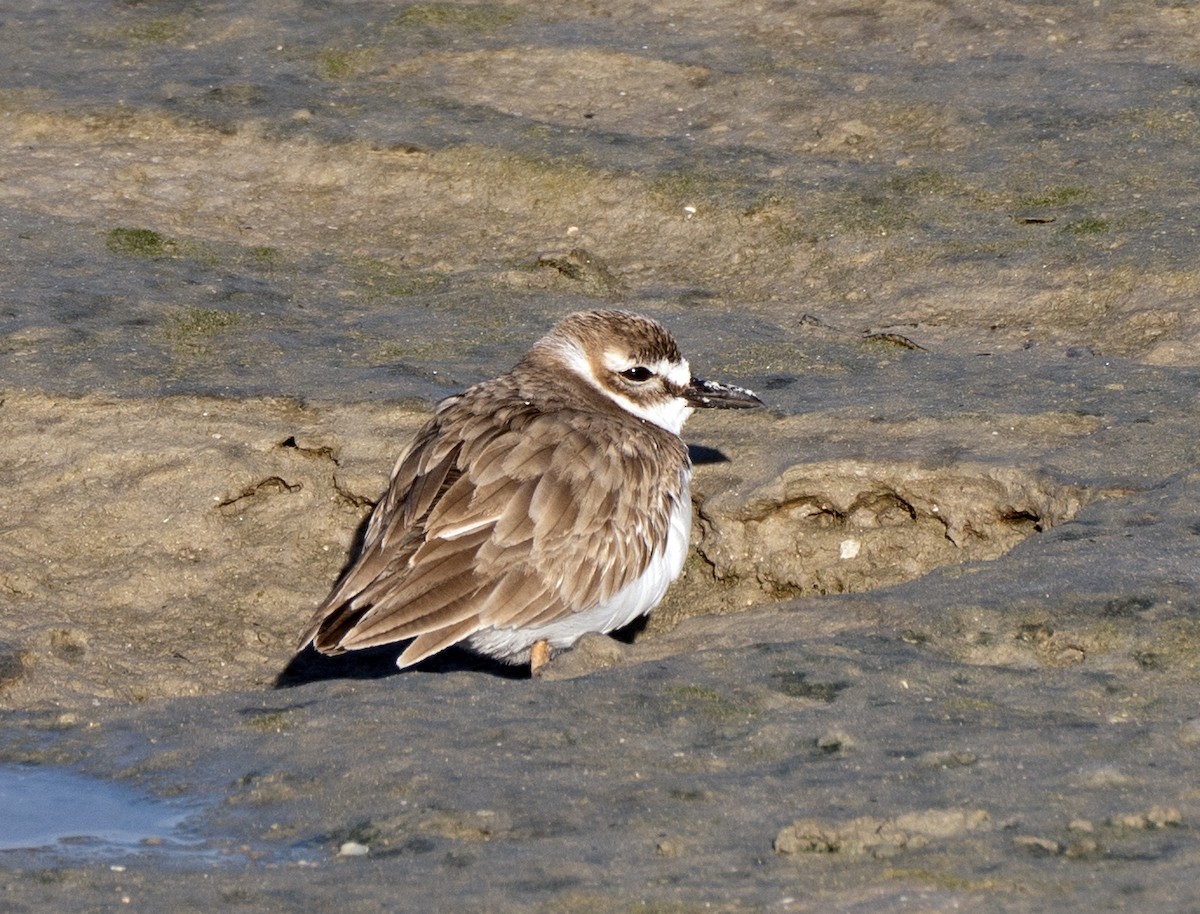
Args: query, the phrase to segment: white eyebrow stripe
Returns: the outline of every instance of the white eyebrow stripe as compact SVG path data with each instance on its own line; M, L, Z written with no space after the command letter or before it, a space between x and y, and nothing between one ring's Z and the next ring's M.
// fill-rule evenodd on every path
M691 378L690 366L685 358L676 363L665 359L660 359L652 363L639 361L615 350L607 350L604 355L604 361L607 368L614 372L619 373L640 364L648 368L657 375L664 378L674 386L685 387L690 384Z
M687 387L691 382L691 373L689 364L685 358L678 363L663 363L663 368L660 373L673 385L679 387Z
M576 375L587 380L595 386L596 382L592 366L580 346L573 342L566 342L557 347L568 368L574 371Z
M617 350L610 349L605 351L603 359L606 368L611 371L618 373L639 364L636 360L632 359L627 355Z

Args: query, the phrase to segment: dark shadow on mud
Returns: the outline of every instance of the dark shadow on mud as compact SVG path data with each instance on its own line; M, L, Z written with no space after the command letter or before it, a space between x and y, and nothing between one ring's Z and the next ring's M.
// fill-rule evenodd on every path
M277 676L273 684L274 689L285 689L313 682L334 679L354 679L359 680L380 679L413 671L431 673L476 672L509 680L529 680L531 676L528 664L509 665L457 646L450 647L402 671L394 664L406 642L401 642L330 656L323 655L310 646L294 656L288 664ZM625 644L633 644L645 629L649 619L648 615L634 620L626 626L609 633L610 637ZM572 649L566 648L555 652L555 656Z
M339 679L369 680L380 679L413 671L428 673L478 672L505 679L530 679L529 665L507 665L462 648L452 647L438 653L413 666L401 670L396 665L396 660L404 646L400 643L349 652L334 656L326 656L309 647L295 655L274 681L274 689L284 689L324 680Z
M719 449L694 444L688 446L688 450L689 456L693 465L705 465L730 462L729 458Z

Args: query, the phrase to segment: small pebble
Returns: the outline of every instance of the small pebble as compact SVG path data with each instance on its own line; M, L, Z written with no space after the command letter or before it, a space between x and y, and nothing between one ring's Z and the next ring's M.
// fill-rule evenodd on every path
M339 847L338 856L347 857L364 856L369 853L369 846L355 841L346 841Z

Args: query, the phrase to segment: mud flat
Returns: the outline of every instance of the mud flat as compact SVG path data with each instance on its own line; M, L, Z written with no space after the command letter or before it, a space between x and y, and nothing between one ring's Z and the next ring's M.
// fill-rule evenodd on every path
M1197 12L1184 4L858 4L824 1L800 7L468 4L58 7L6 12L0 81L0 252L0 763L68 773L177 810L184 823L128 847L78 840L0 851L0 906L7 910L919 911L1188 910L1199 896L1200 476L1198 457ZM595 305L640 309L669 323L698 371L755 386L772 407L758 416L696 416L687 430L697 468L695 546L683 579L642 631L584 641L536 682L457 654L398 675L387 649L328 661L291 652L298 630L339 572L398 452L436 398L505 368L562 312Z

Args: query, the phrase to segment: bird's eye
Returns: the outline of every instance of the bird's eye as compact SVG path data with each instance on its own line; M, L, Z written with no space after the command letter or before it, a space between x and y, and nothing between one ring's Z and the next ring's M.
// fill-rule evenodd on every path
M621 376L628 380L636 382L644 382L652 378L654 374L650 369L644 366L637 365L620 372Z

